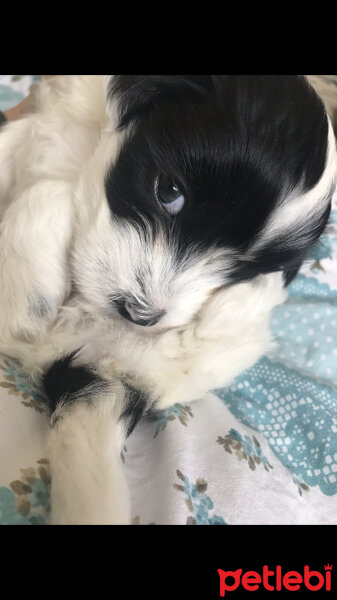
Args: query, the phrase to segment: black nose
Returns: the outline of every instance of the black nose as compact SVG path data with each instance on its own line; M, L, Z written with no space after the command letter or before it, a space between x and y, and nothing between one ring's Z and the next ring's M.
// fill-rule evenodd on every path
M116 300L115 303L118 309L119 314L123 317L132 322L138 325L147 327L155 325L161 318L164 315L165 311L160 311L154 312L149 309L148 313L142 308L131 302L127 300Z

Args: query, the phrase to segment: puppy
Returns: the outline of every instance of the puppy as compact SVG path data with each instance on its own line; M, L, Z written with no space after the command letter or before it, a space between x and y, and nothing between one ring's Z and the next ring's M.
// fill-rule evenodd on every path
M227 385L271 348L269 321L272 308L286 299L285 289L327 223L336 176L336 147L332 127L323 104L304 76L123 76L59 76L38 85L35 112L6 126L0 134L0 196L1 218L0 243L0 351L18 359L29 376L45 390L51 409L48 449L51 467L51 524L125 524L130 522L130 500L119 456L123 443L146 411L196 399L211 389Z

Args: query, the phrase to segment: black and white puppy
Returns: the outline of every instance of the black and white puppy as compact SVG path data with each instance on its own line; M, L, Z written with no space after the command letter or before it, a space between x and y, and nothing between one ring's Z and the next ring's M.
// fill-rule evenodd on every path
M212 388L225 386L272 347L269 323L271 309L285 299L284 285L290 281L327 223L336 176L336 146L332 128L322 102L305 77L289 76L58 76L38 85L35 112L6 126L0 134L0 351L18 359L27 373L44 387L52 410L48 445L52 478L52 523L129 523L130 503L119 455L124 441L146 410L197 399Z

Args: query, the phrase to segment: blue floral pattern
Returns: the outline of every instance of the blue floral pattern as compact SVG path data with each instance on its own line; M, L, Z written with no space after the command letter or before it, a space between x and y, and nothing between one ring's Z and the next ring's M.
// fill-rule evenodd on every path
M193 417L193 413L191 407L187 404L184 405L177 403L164 410L157 412L149 417L148 418L149 421L155 422L155 432L153 438L157 437L158 433L164 430L167 425L170 421L178 420L182 425L186 427L189 417Z
M259 442L255 436L251 437L245 434L243 436L236 430L232 428L225 437L218 436L217 442L224 447L225 451L231 454L233 452L235 453L239 460L245 459L247 462L251 470L255 470L257 465L263 464L265 470L268 471L273 468L263 453Z
M40 464L36 472L35 468L22 469L22 477L10 483L9 487L0 486L0 523L3 525L42 525L46 524L50 510L50 477L48 471L48 462L45 458L38 461Z
M178 477L183 483L183 485L173 484L173 487L178 490L183 492L186 496L186 504L192 514L187 520L187 525L225 525L227 524L221 516L211 514L214 509L214 505L210 497L205 494L207 487L207 482L203 479L197 479L195 484L190 483L188 477L183 475L180 470L176 471Z
M23 405L34 408L38 412L43 413L46 409L46 398L42 391L35 385L34 385L24 373L17 363L7 358L6 357L0 365L0 369L4 372L4 379L0 382L0 386L6 389L9 395L21 396L24 399L21 401Z

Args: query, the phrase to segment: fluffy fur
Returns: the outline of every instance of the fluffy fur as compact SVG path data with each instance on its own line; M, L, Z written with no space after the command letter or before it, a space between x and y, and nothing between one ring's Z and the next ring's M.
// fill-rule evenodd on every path
M52 415L48 446L52 472L52 523L129 523L130 503L119 456L124 441L146 410L197 399L210 389L226 385L272 347L268 321L273 307L285 300L284 284L291 280L327 223L336 175L336 147L332 127L319 98L303 76L59 76L38 85L35 113L6 126L0 135L0 207L2 220L0 234L0 350L19 360L30 377L42 385L48 396ZM173 185L178 200L165 202Z

